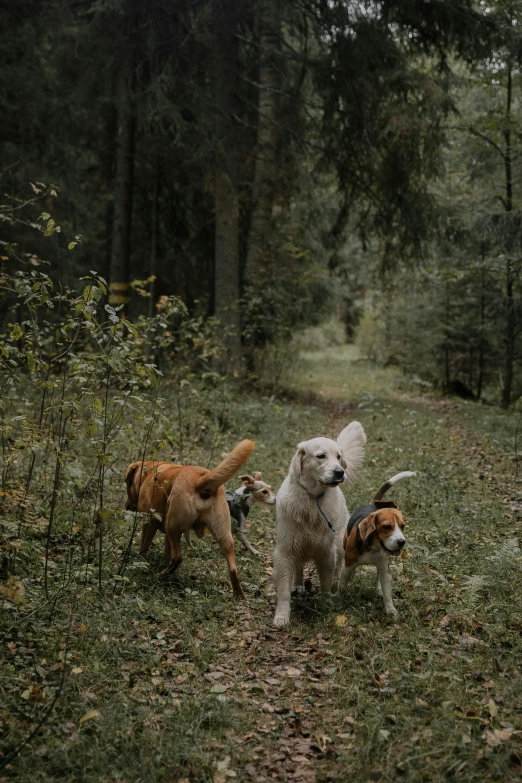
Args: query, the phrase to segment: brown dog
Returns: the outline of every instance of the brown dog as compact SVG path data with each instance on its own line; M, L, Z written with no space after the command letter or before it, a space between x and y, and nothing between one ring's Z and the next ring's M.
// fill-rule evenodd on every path
M182 561L180 540L183 534L193 530L198 537L202 537L207 527L226 558L234 595L244 597L236 567L230 517L224 486L247 460L256 445L251 440L242 440L213 471L197 466L183 466L155 460L135 462L128 466L125 474L128 496L127 509L149 514L149 521L143 525L140 544L140 552L147 552L157 530L165 532L165 550L170 558L170 564L162 573L166 574L176 569Z

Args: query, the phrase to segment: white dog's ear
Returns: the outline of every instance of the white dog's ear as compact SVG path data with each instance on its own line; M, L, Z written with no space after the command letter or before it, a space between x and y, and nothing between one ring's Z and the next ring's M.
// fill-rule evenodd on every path
M365 452L366 436L362 425L355 420L342 430L337 439L337 443L342 452L343 460L343 468L345 469L348 481L353 481L359 468L364 460Z
M301 475L303 467L303 461L305 454L305 450L302 444L298 444L298 449L292 460L290 464L290 472L292 472L295 477L299 478Z

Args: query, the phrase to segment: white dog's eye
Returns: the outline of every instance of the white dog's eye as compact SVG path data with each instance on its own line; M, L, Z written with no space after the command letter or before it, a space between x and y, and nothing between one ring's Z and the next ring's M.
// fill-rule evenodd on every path
M319 454L317 455L316 455L318 459L325 459L325 454Z
M337 454L337 459L340 460L341 458L341 454Z

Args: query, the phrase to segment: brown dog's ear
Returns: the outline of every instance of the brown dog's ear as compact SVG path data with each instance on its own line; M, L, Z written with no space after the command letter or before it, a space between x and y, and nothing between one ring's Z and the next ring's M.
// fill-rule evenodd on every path
M303 461L305 454L305 450L303 447L299 446L297 451L292 460L290 464L290 471L298 478L300 477L302 472L303 466Z
M252 476L255 481L258 481L262 479L262 473L258 471L254 471L256 472L252 472Z
M377 512L373 512L360 523L358 528L362 541L366 542L370 535L376 530Z
M255 479L252 475L244 475L239 477L242 483L247 487L253 487Z

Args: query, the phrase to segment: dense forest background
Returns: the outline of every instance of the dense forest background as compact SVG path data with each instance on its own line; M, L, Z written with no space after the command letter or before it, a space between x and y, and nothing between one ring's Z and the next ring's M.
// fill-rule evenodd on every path
M2 0L0 65L1 251L2 275L47 275L62 286L80 291L79 278L93 270L110 283L109 305L130 321L155 314L172 295L178 298L193 347L206 346L202 334L222 341L221 357L205 354L212 367L259 375L261 348L284 347L306 326L341 319L348 339L358 339L364 355L379 362L398 364L426 385L511 406L521 395L521 146L520 85L522 3L458 0L358 2L331 0ZM5 285L0 314L3 326L28 316ZM170 355L175 351L180 307L171 326Z

